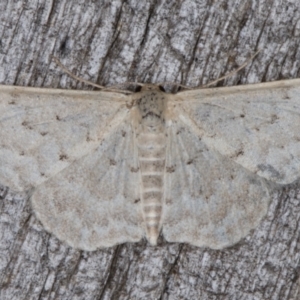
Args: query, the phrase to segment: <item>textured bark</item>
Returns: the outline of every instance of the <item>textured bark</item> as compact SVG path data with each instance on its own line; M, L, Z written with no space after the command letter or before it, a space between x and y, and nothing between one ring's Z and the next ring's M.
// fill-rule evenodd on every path
M220 77L238 67L260 48L260 54L241 71L221 82L217 85L235 85L299 77L300 5L298 0L280 0L161 1L131 0L127 1L67 0L5 0L0 2L0 83L23 86L83 89L90 88L67 76L52 60L51 55L57 56L74 74L102 85L111 85L132 81L157 83L166 82L179 83L190 86L199 86ZM299 261L300 186L297 182L278 191L273 197L268 214L257 228L235 246L218 251L194 247L184 244L169 244L160 238L158 247L152 247L144 241L136 244L126 244L93 252L78 251L67 246L45 231L32 212L27 195L17 194L5 187L0 190L0 299L230 299L300 299Z

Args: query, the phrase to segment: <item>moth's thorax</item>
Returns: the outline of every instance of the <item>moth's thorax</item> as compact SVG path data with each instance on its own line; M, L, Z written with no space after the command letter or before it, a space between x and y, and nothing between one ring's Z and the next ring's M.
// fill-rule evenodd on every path
M163 130L165 119L166 102L165 93L164 93L157 89L148 90L138 93L136 101L136 105L138 110L139 116L139 122L144 129L151 131L156 131L160 129Z

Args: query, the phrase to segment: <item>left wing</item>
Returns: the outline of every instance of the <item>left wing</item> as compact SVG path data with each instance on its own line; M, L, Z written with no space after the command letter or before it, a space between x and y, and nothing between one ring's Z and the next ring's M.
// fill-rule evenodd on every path
M270 198L268 186L265 180L213 149L209 148L193 130L179 119L174 119L168 127L168 140L166 160L165 191L165 203L163 213L163 234L168 242L186 242L198 246L204 246L217 249L236 243L252 229L257 226L262 217L266 214Z
M32 190L31 202L36 215L47 230L74 247L86 250L94 250L100 247L107 247L128 241L133 242L138 241L144 236L144 229L140 206L140 177L137 171L138 163L130 117L130 111L126 105L131 98L119 93L107 92L92 92L0 86L0 182L15 190Z

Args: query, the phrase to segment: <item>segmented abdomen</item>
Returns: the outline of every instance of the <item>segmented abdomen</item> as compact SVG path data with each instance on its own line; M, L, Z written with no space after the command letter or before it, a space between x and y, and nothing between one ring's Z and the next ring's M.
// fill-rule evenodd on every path
M165 155L165 149L166 145L164 133L145 133L141 132L138 138L138 150L142 184L142 205L145 223L146 225L146 231L148 239L151 244L155 245L159 235L162 213L162 205L164 181Z

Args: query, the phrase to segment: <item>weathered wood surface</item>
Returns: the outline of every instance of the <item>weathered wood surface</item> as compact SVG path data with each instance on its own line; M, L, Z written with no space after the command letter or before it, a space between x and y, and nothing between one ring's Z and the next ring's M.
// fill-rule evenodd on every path
M87 87L69 78L51 59L51 55L55 55L77 75L102 85L109 85L131 81L148 82L176 82L191 86L202 85L225 74L240 65L258 49L262 52L243 70L218 85L233 85L300 77L300 47L300 4L298 0L278 0L164 1L131 0L127 1L59 0L7 0L0 2L0 83L24 86L82 89ZM5 187L0 190L0 299L168 299L300 299L299 261L300 253L300 199L299 182L274 195L268 214L259 227L234 247L218 251L194 247L183 244L168 244L161 238L158 247L151 247L144 241L137 244L125 244L112 248L90 252L78 251L63 244L52 235L47 233L33 215L26 195L17 194Z

